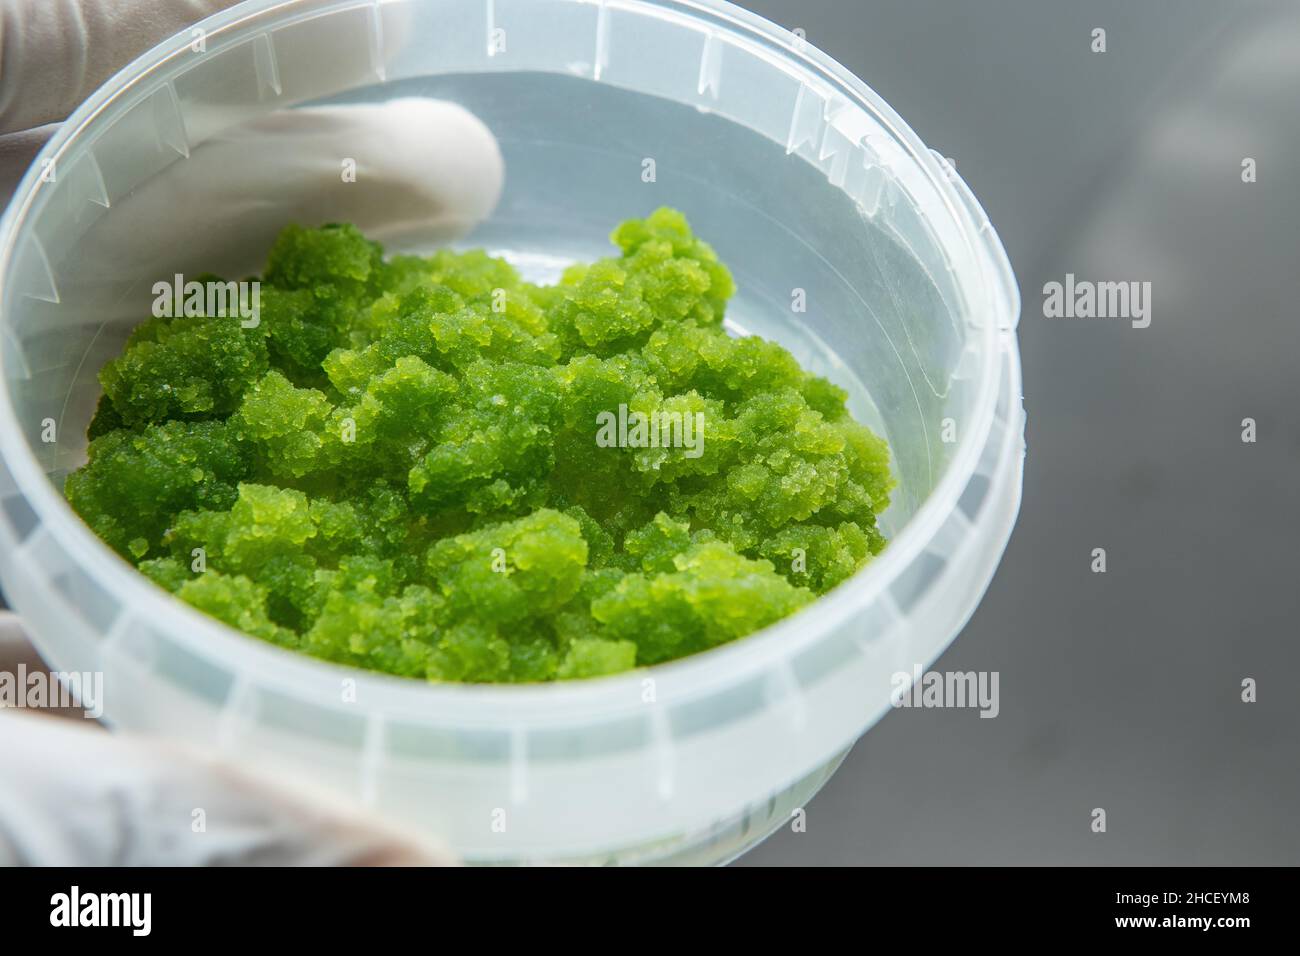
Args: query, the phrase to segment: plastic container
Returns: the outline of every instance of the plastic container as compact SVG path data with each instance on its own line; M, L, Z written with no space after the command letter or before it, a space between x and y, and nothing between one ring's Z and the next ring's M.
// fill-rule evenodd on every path
M105 672L105 718L117 727L166 733L222 748L244 763L293 770L359 798L390 818L433 831L470 861L714 862L730 858L788 820L830 775L853 742L889 709L892 674L930 665L964 625L993 575L1019 508L1024 420L1015 328L1020 306L1014 276L988 219L955 172L858 79L797 37L743 10L712 0L392 0L253 0L206 21L204 54L186 33L146 54L108 83L67 121L23 182L0 227L3 386L0 390L0 581L42 652L60 670ZM413 93L458 101L474 111L499 138L506 165L506 188L494 215L463 241L534 264L606 254L610 225L663 204L679 207L734 271L740 288L729 314L734 326L781 340L803 361L851 389L855 411L889 438L901 486L884 522L892 542L876 561L808 609L748 639L684 660L608 679L543 686L436 686L340 668L262 644L192 610L145 580L101 543L63 502L60 482L81 460L100 367L146 310L112 309L160 278L146 274L99 278L78 253L86 230L134 189L227 125L309 100L380 100ZM656 182L642 180L643 158L656 159ZM790 309L795 288L805 290L807 312ZM56 159L57 178L43 181L44 159Z

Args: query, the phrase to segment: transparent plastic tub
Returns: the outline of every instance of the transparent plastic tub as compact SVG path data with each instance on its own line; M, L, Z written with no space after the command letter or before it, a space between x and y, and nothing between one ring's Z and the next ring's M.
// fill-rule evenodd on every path
M889 709L892 674L932 663L967 621L997 566L1020 504L1024 424L1016 337L1019 297L1005 254L986 216L949 163L929 150L869 88L813 47L758 17L714 0L300 0L253 0L206 21L204 53L186 33L146 54L99 90L62 128L22 184L0 227L0 454L0 582L44 655L60 670L104 672L105 719L119 728L166 733L221 748L243 763L296 772L353 796L389 818L436 834L474 862L719 862L740 853L803 807L858 737ZM497 210L461 244L486 247L531 266L607 254L610 225L663 204L679 207L734 271L740 289L728 314L734 328L782 340L806 364L851 389L853 410L888 437L900 486L883 524L892 540L880 558L806 610L754 636L694 657L608 679L540 686L436 686L341 668L271 647L199 614L148 582L100 542L63 502L61 480L84 459L84 433L98 393L97 371L147 310L154 274L100 276L82 253L85 233L136 189L229 125L309 101L380 101L413 94L453 100L475 112L499 139L507 175ZM656 159L657 182L641 179L644 157ZM792 311L793 289L804 289L807 312ZM58 176L40 176L50 158Z

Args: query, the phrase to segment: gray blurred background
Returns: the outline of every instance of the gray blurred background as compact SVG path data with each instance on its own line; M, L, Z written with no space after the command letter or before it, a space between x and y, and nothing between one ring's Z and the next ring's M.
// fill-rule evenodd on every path
M740 864L1300 864L1300 558L1300 305L1300 4L1217 0L742 0L742 5L807 37L882 94L928 145L951 157L992 218L1020 280L1027 452L1022 513L1000 569L973 621L932 669L1000 671L1001 715L990 721L973 710L898 710L868 732L807 811L807 832L780 831ZM1083 280L1152 282L1152 324L1140 330L1121 320L1043 318L1043 285L1070 272ZM1092 549L1106 548L1108 572L1091 573ZM1091 810L1106 808L1107 833L1091 833ZM1258 442L1242 443L1242 418L1257 420ZM1241 681L1257 680L1258 702L1241 702ZM1241 182L1245 157L1257 160L1257 183ZM1095 27L1106 29L1107 52L1090 51Z

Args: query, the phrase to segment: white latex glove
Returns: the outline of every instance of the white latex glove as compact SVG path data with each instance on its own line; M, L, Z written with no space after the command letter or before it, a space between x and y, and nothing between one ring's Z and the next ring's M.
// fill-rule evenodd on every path
M439 100L404 98L382 104L315 107L281 111L224 132L193 150L189 159L174 163L103 216L82 239L78 259L82 282L127 275L148 277L145 288L176 273L191 276L209 272L234 279L260 271L276 235L287 222L311 226L332 222L351 222L370 238L389 244L416 237L424 244L438 244L465 233L490 213L501 191L502 163L494 137L480 121L458 105ZM356 160L356 181L343 180L342 158Z
M311 226L335 220L353 222L371 238L393 243L413 236L428 244L461 235L489 214L499 198L504 168L494 137L478 119L454 103L409 97L383 104L286 109L215 135L128 196L116 199L111 215L102 217L80 243L78 267L92 270L84 279L147 272L164 281L173 275L212 272L235 278L259 268L279 228L290 222ZM16 183L57 126L32 127L63 116L123 64L153 44L232 2L228 0L0 0L0 135L0 182L0 200L7 202ZM343 160L355 162L355 181L344 181ZM390 57L403 38L390 38Z
M219 272L233 277L257 269L280 226L350 220L374 238L446 239L465 231L491 212L501 190L503 163L493 135L477 119L453 103L407 98L383 104L285 110L218 134L113 207L84 239L80 262L88 272L140 274L148 266L162 280L174 273ZM439 863L449 859L439 849L331 801L327 795L248 774L172 743L107 733L91 720L0 710L0 863L77 865L261 863L290 864ZM49 122L61 118L113 72L155 43L225 6L232 0L0 0L0 206L6 205L19 178L56 127ZM0 611L0 673L42 668L14 616ZM356 182L344 182L339 170L343 156L356 160ZM205 829L194 832L195 810L203 810Z
M149 866L188 865L420 865L450 862L448 854L420 838L398 832L352 808L290 782L252 775L172 742L112 734L75 711L61 711L62 718L46 712L0 709L0 865ZM16 616L0 611L0 673L49 676L25 640Z

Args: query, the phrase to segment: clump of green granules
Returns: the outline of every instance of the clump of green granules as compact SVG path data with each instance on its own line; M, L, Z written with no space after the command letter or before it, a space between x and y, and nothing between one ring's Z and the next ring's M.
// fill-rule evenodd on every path
M790 614L848 577L885 545L875 523L892 485L885 442L847 415L843 390L803 370L783 347L754 337L732 338L721 326L734 281L708 245L693 236L682 214L662 208L646 219L624 222L611 236L621 255L570 268L554 287L527 284L508 263L478 251L389 258L350 225L285 229L261 279L256 327L227 316L149 320L100 374L104 394L90 429L89 462L66 480L67 499L96 532L151 579L202 611L264 640L339 663L431 680L497 682L591 677L667 661L739 638ZM671 423L662 443L626 437L638 418ZM694 446L672 446L672 423L701 423Z

